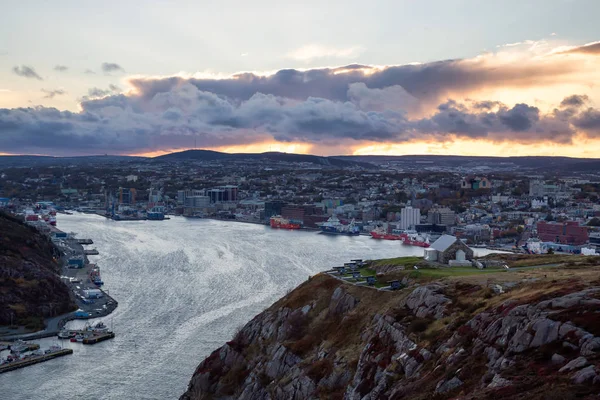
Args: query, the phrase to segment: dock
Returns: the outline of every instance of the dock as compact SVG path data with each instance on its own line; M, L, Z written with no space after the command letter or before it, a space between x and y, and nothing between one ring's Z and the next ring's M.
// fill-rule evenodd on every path
M89 245L93 244L93 240L91 239L76 239L77 243L83 245Z
M91 337L83 339L82 343L88 345L96 344L97 343L114 338L116 333L112 332L108 332L106 333L98 334L94 335Z
M39 349L41 345L34 343L19 343L21 344L27 347L24 351L34 351ZM18 344L17 342L9 341L0 341L0 348L3 348L12 349L12 345Z
M37 356L31 356L26 359L18 361L7 363L0 366L0 374L6 372L21 368L43 362L59 357L74 353L72 349L62 349L57 351Z

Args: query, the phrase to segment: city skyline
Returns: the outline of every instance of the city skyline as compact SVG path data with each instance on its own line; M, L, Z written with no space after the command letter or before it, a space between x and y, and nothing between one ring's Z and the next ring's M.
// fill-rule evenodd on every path
M557 155L594 158L600 149L600 92L594 83L600 80L600 34L589 16L600 10L600 5L594 1L510 2L494 5L465 0L452 5L437 0L422 6L411 2L380 2L365 10L356 2L315 6L311 4L288 6L259 2L252 8L221 5L205 9L193 3L143 5L135 0L124 4L109 2L102 8L65 1L60 8L36 1L36 6L0 5L0 34L12 40L0 44L0 154L86 155L103 154L156 155L193 148L233 152L279 151L325 155L357 154Z

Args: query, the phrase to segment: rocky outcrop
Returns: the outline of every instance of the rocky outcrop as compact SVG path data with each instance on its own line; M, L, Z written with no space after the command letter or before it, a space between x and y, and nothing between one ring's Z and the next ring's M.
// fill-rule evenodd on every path
M599 390L600 328L594 324L595 305L600 297L600 287L568 284L559 291L549 286L549 294L538 288L530 294L526 290L528 283L515 286L516 291L499 294L489 290L486 284L477 285L446 282L430 283L389 293L349 285L328 276L320 275L300 287L248 323L233 339L202 362L195 373L182 399L348 399L352 400L404 398L408 399L451 398L543 398L546 392L559 397L574 390L571 385L578 385L577 394L595 393Z

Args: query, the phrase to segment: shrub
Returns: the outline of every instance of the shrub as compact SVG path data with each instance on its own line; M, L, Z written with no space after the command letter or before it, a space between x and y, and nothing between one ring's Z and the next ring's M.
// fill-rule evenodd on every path
M306 373L308 377L312 379L316 384L322 379L330 375L333 371L333 362L329 359L325 358L317 361L311 364Z

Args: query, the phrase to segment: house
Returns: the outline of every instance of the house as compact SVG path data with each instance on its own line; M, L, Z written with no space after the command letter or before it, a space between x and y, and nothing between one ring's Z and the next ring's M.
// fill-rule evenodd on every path
M485 177L464 177L461 181L461 189L470 189L474 190L483 189L491 189L492 186L490 181Z
M443 235L433 243L430 247L425 249L424 259L427 261L436 261L443 264L447 264L451 266L464 265L470 265L474 255L473 250L469 248L466 244L456 237L449 235Z

